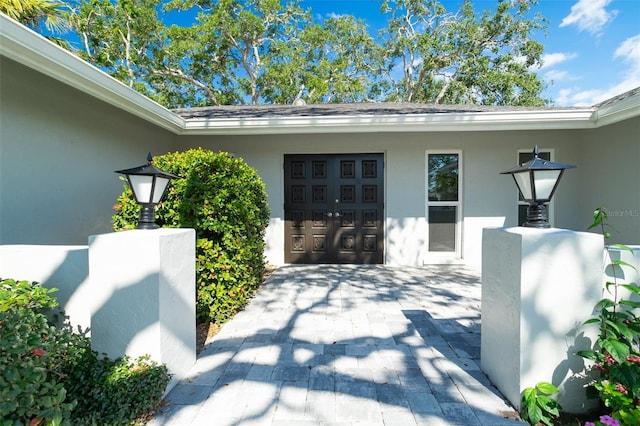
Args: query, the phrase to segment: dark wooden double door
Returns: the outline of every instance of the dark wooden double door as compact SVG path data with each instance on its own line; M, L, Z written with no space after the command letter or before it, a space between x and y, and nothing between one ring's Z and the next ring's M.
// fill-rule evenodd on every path
M285 179L285 263L333 263L378 264L384 262L383 253L384 163L384 154L367 154L337 155L285 155L284 167Z

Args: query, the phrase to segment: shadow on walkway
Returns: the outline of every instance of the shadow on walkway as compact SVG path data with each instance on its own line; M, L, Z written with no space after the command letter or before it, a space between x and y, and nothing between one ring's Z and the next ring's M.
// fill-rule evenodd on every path
M246 309L225 325L199 356L188 380L179 383L167 396L166 407L148 424L153 425L328 425L353 424L382 425L508 425L524 424L512 419L518 416L480 370L480 278L477 272L457 267L394 268L386 266L320 265L316 266L288 266L278 269L262 287Z

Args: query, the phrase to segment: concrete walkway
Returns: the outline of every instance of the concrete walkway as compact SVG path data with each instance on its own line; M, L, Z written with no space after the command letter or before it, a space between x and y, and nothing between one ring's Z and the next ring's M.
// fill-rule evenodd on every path
M511 425L523 423L507 418L516 416L515 410L507 403L480 370L480 280L477 272L459 267L398 268L385 266L321 265L281 267L271 276L245 310L225 325L199 356L189 379L178 384L167 396L167 404L149 425L400 425Z

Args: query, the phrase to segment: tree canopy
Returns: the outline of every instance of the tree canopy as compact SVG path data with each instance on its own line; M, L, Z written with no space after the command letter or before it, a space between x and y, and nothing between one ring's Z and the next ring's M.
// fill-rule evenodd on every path
M547 20L532 11L537 0L497 0L493 10L478 13L470 0L464 0L459 10L449 10L438 0L380 0L380 13L386 17L387 25L377 34L371 34L365 22L348 15L317 19L295 1L267 0L74 0L66 18L78 36L76 51L82 57L125 83L168 107L184 107L231 104L289 104L295 101L310 103L346 102L403 102L538 106L550 103L540 96L545 84L533 69L540 64L543 46L532 38L535 31L544 31ZM43 0L0 0L6 1L47 1Z

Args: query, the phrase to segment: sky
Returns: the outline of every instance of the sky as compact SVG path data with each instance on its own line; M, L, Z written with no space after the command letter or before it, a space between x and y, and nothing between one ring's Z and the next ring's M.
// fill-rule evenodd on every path
M545 46L542 68L534 70L550 85L542 95L552 100L555 106L590 106L640 86L640 0L540 0L533 8L549 21L546 33L535 33L534 38ZM379 12L380 0L301 0L300 5L304 8L310 8L317 20L334 15L349 14L365 20L372 35L385 25L385 17ZM472 0L478 11L495 8L497 0ZM457 10L461 0L440 0L451 11Z

